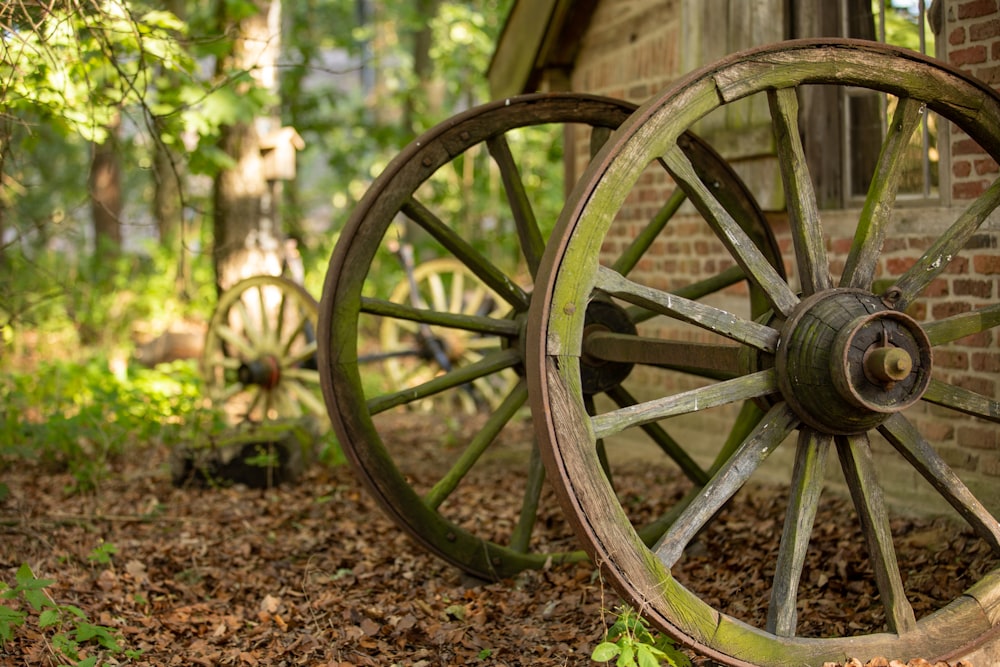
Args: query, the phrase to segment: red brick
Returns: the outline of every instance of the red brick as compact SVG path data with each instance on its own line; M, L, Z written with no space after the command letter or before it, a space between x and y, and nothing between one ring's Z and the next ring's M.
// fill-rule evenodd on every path
M947 265L944 270L944 273L952 275L964 275L968 273L969 263L968 258L963 255L953 258Z
M997 4L996 0L970 0L969 2L965 2L958 5L958 19L961 20L985 16L997 13Z
M998 434L996 429L973 427L962 427L958 430L957 437L957 441L960 446L974 449L987 450L996 449L1000 448L1000 440L998 440Z
M945 350L935 349L933 361L935 368L944 368L962 370L967 370L969 367L969 357L968 353L958 350Z
M993 294L993 282L988 280L961 279L953 281L954 294L957 296L969 296L981 298L990 298Z
M1000 274L1000 256L996 255L978 255L973 258L973 263L974 273L985 275L991 275Z
M992 476L1000 476L1000 459L993 457L981 459L979 468L982 473Z
M967 312L972 309L967 303L953 301L933 305L931 310L933 319L937 320Z
M969 27L969 36L972 41L981 41L997 37L1000 33L1000 19L992 19L990 20L974 24Z
M976 352L972 354L972 366L973 370L992 373L1000 373L1000 353Z
M987 51L985 47L981 45L969 47L954 50L949 53L949 62L954 66L960 67L964 65L983 63L987 61Z
M979 394L985 396L996 396L996 382L985 378L971 377L964 378L959 378L953 383L957 386Z
M988 183L984 181L972 181L974 182L957 183L953 184L952 191L953 196L957 199L973 199L983 194L988 187Z
M952 153L955 155L985 155L986 153L979 144L970 138L957 140L952 142Z
M954 176L961 178L970 176L972 171L972 164L966 160L959 161L955 161L952 167L952 172Z
M949 44L956 46L965 43L966 39L966 31L963 25L955 28L949 33L948 38Z
M989 159L977 160L975 162L975 167L977 175L990 174L1000 172L1000 167L994 159L988 158Z

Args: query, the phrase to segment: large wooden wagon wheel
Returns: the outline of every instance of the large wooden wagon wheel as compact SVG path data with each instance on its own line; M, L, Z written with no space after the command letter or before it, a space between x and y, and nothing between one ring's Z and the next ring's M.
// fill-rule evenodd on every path
M1000 158L1000 100L987 86L920 55L867 42L788 42L736 55L686 78L639 109L595 158L560 218L541 268L529 326L527 366L537 430L553 482L587 549L617 589L657 626L725 665L812 665L881 656L904 659L956 655L996 634L1000 618L1000 570L987 573L956 598L937 603L937 611L916 617L906 582L920 573L900 571L872 449L880 438L922 477L996 555L1000 550L998 508L987 509L915 425L912 412L933 403L935 413L974 421L976 427L994 429L1000 417L997 397L974 392L934 367L933 359L973 339L997 341L1000 307L994 303L939 320L930 308L922 320L920 302L950 264L982 244L983 224L1000 202L1000 180L942 226L914 265L895 274L879 259L898 224L893 214L902 153L927 107L953 122L996 159ZM648 166L661 162L712 217L712 224L729 254L768 297L770 314L753 319L691 299L681 298L601 260L612 222L623 212L627 195ZM721 405L750 400L767 412L655 545L647 547L632 527L605 476L595 445L600 438L688 413L710 417ZM682 133L710 112L753 94L765 97L769 106L787 201L797 283L782 278L719 206L708 182L692 169L680 146ZM895 109L845 263L831 263L797 128L798 88L817 82L890 93ZM774 572L770 598L746 602L750 612L767 609L766 618L751 620L699 597L697 575L683 586L671 573L684 565L685 550L777 448L795 448L786 518L772 556ZM581 360L593 355L652 364L689 345L683 340L627 338L591 345L586 304L609 298L651 309L716 337L716 357L730 360L731 376L688 391L662 391L652 400L590 416L581 386ZM884 631L854 636L798 636L796 622L804 559L811 542L823 538L812 522L821 498L824 463L834 450L856 511L885 620Z
M296 417L307 415L326 418L326 410L322 400L315 362L316 342L317 302L301 285L281 277L260 274L243 280L221 294L208 328L201 364L210 398L236 420L264 421L281 417Z
M347 223L331 258L320 304L318 357L323 391L334 428L358 474L386 510L418 543L471 574L489 579L506 577L526 568L585 557L567 526L561 543L541 538L535 524L560 520L558 504L543 495L544 468L534 447L519 487L509 491L512 517L487 516L482 508L464 506L452 496L461 483L502 486L483 472L511 438L532 442L525 421L528 391L524 378L524 333L535 273L544 248L547 220L537 220L527 176L519 132L530 126L553 125L582 130L585 157L628 117L634 105L581 94L519 96L478 107L448 120L416 140L391 163L370 188ZM403 292L392 294L374 264L398 250L396 223L402 220L423 231L437 245L436 255L464 265L462 290L468 295L488 294L497 302L483 312L471 313L432 303L416 304ZM509 234L519 241L519 262L505 265L487 250L477 250L453 220L447 206L428 203L434 179L463 176L465 188L490 173L503 190ZM417 444L400 441L402 430L387 427L432 396L439 406L485 381L505 391L477 421L464 417L456 420L476 427L456 443L421 442L428 449L422 460L442 463L442 471L429 478L406 463ZM466 356L445 368L432 353L419 358L430 367L427 380L410 388L381 387L377 359L410 354L409 349L360 349L379 326L406 327L446 354L451 341L475 339L475 357ZM719 158L694 138L684 137L685 152L704 176L720 187L730 209L770 257L777 258L776 246L764 219L738 179ZM665 433L651 428L649 438L678 462L683 473L700 485L709 475ZM681 209L686 197L669 189L657 206L663 209L630 256L637 260L644 245ZM629 402L628 393L616 391L620 366L612 363L594 369L591 395L609 391L615 401ZM608 306L593 323L610 331L633 326L629 312ZM688 287L691 294L712 292L745 279L738 269ZM469 169L477 153L489 157L487 168ZM436 424L446 424L450 415L435 410ZM559 184L545 183L541 187L561 188ZM663 530L654 521L651 531Z

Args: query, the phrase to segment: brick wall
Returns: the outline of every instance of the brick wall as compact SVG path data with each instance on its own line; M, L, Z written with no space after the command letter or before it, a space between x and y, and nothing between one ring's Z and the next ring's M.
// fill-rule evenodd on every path
M677 78L692 60L679 50L685 42L684 0L601 0L571 76L572 89L642 102ZM914 261L973 198L982 193L1000 172L996 163L966 136L953 130L940 156L947 172L945 206L899 208L897 225L882 254L879 275L897 275ZM1000 428L922 403L907 412L943 456L996 511L1000 509ZM968 252L952 262L911 314L919 320L934 319L995 303L1000 296L1000 216L995 215L969 243ZM941 58L1000 88L1000 0L944 0L942 35L938 37ZM639 281L671 290L722 270L730 261L717 240L693 216L675 221L632 275ZM1000 388L1000 340L995 331L965 339L935 359L935 376L995 398ZM644 175L606 240L606 252L613 257L634 235L638 220L648 220L673 187L663 172L654 171ZM682 443L705 463L711 461L730 414L714 412L681 420ZM925 488L924 500L935 503L934 494L886 443L876 448L888 492L914 506L914 488ZM843 264L857 220L858 210L823 211L828 251L835 270ZM655 394L694 387L698 380L656 371L636 371L632 377ZM717 305L738 311L747 309L746 286L738 285L715 297ZM786 257L792 253L783 210L767 215ZM581 173L589 155L585 136L570 142L571 172ZM772 469L785 480L792 447L783 447ZM670 330L669 336L694 340L706 340L704 332L688 328ZM647 334L662 335L668 333L645 324ZM941 510L940 502L928 507ZM767 179L775 172L763 170Z

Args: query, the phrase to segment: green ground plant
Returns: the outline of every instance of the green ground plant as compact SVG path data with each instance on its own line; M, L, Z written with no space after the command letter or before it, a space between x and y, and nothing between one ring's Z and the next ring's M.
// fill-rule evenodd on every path
M616 620L607 630L603 641L596 646L591 657L595 662L608 662L615 660L616 667L659 667L664 664L673 667L690 667L691 663L688 657L678 650L668 637L650 629L648 622L634 609L627 605L621 605L615 610Z
M57 603L48 590L55 580L37 578L28 564L22 564L16 574L13 587L0 581L0 651L12 640L18 628L31 626L47 637L54 664L78 667L97 667L102 656L109 655L117 656L114 664L122 664L121 658L131 659L138 658L142 652L122 648L117 635L113 629L92 623L84 612L74 605Z

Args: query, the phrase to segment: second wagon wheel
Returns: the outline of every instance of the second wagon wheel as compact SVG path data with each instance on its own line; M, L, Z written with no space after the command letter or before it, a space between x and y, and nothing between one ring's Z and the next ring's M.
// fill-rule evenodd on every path
M527 362L536 426L557 491L588 551L618 590L655 625L724 665L807 666L880 656L903 659L957 656L997 634L1000 623L1000 570L994 569L1000 551L999 507L987 507L982 492L992 484L948 463L934 443L950 430L995 434L1000 415L993 375L967 381L953 360L981 352L995 359L1000 321L995 289L964 312L940 314L934 303L945 278L985 248L996 247L997 225L987 220L1000 202L1000 180L963 209L941 214L935 233L909 229L895 207L904 153L927 108L953 122L995 159L1000 158L1000 100L987 86L918 54L865 42L789 42L739 54L683 79L636 112L598 156L564 210L538 275L542 293L533 300ZM626 196L650 164L663 160L693 198L715 212L713 226L727 253L768 296L770 314L753 319L718 306L669 294L652 281L656 274L634 275L603 263L602 252L613 236L612 221L627 211ZM656 544L648 548L628 521L595 453L597 440L655 420L670 423L682 415L701 416L705 424L728 403L754 400L766 413ZM787 204L796 283L779 276L716 202L706 180L693 171L678 144L683 132L712 111L757 94L770 114ZM823 242L829 220L819 214L797 127L797 96L811 83L888 93L892 115L864 204L847 234L851 249L836 258ZM589 354L647 363L689 345L682 337L623 340L617 345L593 346L583 304L608 297L649 308L715 338L718 355L736 361L732 376L682 392L663 385L639 405L588 415L579 367ZM772 551L739 554L739 563L773 574L769 596L748 600L738 589L710 596L701 592L735 554L711 553L715 562L687 571L702 537L713 532L724 506L761 471L763 462L777 450L792 453L784 527L775 530ZM893 536L877 456L894 457L957 515L986 559L981 571L948 570L938 575L918 558L903 570L899 535ZM811 548L826 538L823 525L815 524L828 457L830 473L841 478L856 509L858 550L868 551L872 629L826 624L802 633L802 608L814 615L858 601L834 599L823 578L805 576L828 563L805 565ZM966 575L963 587L939 600L912 592L919 581L938 576L938 585ZM886 261L909 236L919 256L915 261Z
M236 420L262 421L282 417L309 415L325 418L326 410L321 398L315 360L316 342L317 302L303 287L282 277L261 275L242 280L221 294L208 328L201 364L210 398Z
M463 570L485 579L503 578L529 567L584 557L556 504L543 490L544 470L527 424L527 388L524 378L524 332L537 266L565 194L559 176L540 175L534 165L553 149L553 129L568 136L564 151L577 150L582 164L635 107L621 101L576 94L519 96L474 108L433 128L406 148L373 183L345 226L330 261L320 305L319 358L323 391L335 430L356 471L386 511L422 545ZM732 213L775 261L778 254L766 223L739 180L720 159L694 138L685 137L686 152L698 170L719 187ZM684 196L666 185L651 224L622 261L637 261L671 218L689 216ZM678 462L681 473L701 485L708 476L667 434L652 428L647 439ZM620 386L622 366L612 363L594 369L591 396L605 393L618 403L632 400ZM594 324L610 332L634 327L633 314L610 306L594 309ZM500 205L468 222L462 192L492 190ZM422 282L422 265L436 281L442 299L412 299L413 289L392 290L404 280ZM714 292L745 279L738 268L688 286L689 294ZM382 364L385 359L425 368L419 384L400 386ZM523 456L525 474L517 479L497 478L497 459ZM440 407L481 399L479 414L467 415ZM478 484L481 502L464 503L456 490ZM435 256L463 265L464 271L436 272ZM406 279L407 261L399 258L413 236L416 258ZM371 345L384 326L395 333L382 340L395 348ZM434 401L430 420L424 407L429 398ZM412 228L400 239L402 220ZM543 194L556 205L543 206Z

